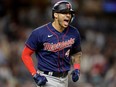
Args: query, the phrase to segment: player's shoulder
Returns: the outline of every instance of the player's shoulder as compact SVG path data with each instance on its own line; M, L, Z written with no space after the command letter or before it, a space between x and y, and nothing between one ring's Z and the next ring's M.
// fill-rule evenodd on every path
M71 25L69 25L69 30L73 32L80 32L77 30L79 29Z
M38 27L33 30L34 31L41 31L46 29L46 25L48 24L44 24L44 25Z
M46 25L49 23L45 24L36 28L31 32L33 33L37 33L38 34L46 31L47 27L46 29Z

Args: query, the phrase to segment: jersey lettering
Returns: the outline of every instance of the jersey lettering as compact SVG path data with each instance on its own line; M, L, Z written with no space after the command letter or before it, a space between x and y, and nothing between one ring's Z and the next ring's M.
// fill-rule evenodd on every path
M44 50L53 51L51 52L56 52L68 47L72 46L73 43L74 45L75 38L70 38L70 40L56 43L57 44L45 43L44 44Z

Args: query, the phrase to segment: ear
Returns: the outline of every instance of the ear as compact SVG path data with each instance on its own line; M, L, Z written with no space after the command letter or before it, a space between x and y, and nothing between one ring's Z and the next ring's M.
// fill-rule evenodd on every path
M54 13L54 18L57 18L58 17L58 13Z

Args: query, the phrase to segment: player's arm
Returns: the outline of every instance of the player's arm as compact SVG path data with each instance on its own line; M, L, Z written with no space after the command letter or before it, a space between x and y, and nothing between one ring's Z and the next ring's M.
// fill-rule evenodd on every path
M80 71L80 66L82 54L81 50L80 52L75 53L72 57L72 61L74 69L79 69Z
M46 84L47 80L45 76L41 76L40 73L37 72L34 66L34 65L31 55L32 57L32 55L35 51L36 50L39 48L39 44L38 46L39 42L39 38L38 33L35 29L30 35L26 42L26 44L24 50L22 52L22 59L25 65L33 77L34 80L38 86L41 86Z
M74 70L75 69L76 69L80 70L80 66L82 54L81 46L79 45L75 47L71 50L72 62Z
M72 72L72 79L74 82L78 81L80 74L80 66L82 53L81 48L81 41L79 32L76 32L78 33L74 35L77 35L77 39L76 37L75 42L73 46L71 51L72 57L72 62L74 70Z
M74 70L73 70L71 74L72 74L72 79L74 82L78 81L80 74L80 66L82 53L81 51L76 53L72 56L72 61Z
M42 76L37 73L35 68L34 65L31 55L35 52L26 46L25 47L22 53L22 59L25 65L30 72L32 74L33 78L38 86L40 86L45 85L47 81L46 77Z
M35 52L29 48L26 46L25 46L22 52L22 59L25 65L31 74L32 75L36 74L36 69L35 69L33 61L31 55Z

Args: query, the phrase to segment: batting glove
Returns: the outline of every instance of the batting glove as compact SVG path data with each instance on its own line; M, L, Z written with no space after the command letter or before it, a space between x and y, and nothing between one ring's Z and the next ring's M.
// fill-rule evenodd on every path
M46 84L47 80L48 81L45 76L42 76L37 73L33 76L33 78L34 80L38 86L42 86Z
M78 81L80 73L80 70L76 69L74 70L73 70L71 74L72 74L72 78L73 82L74 82Z

